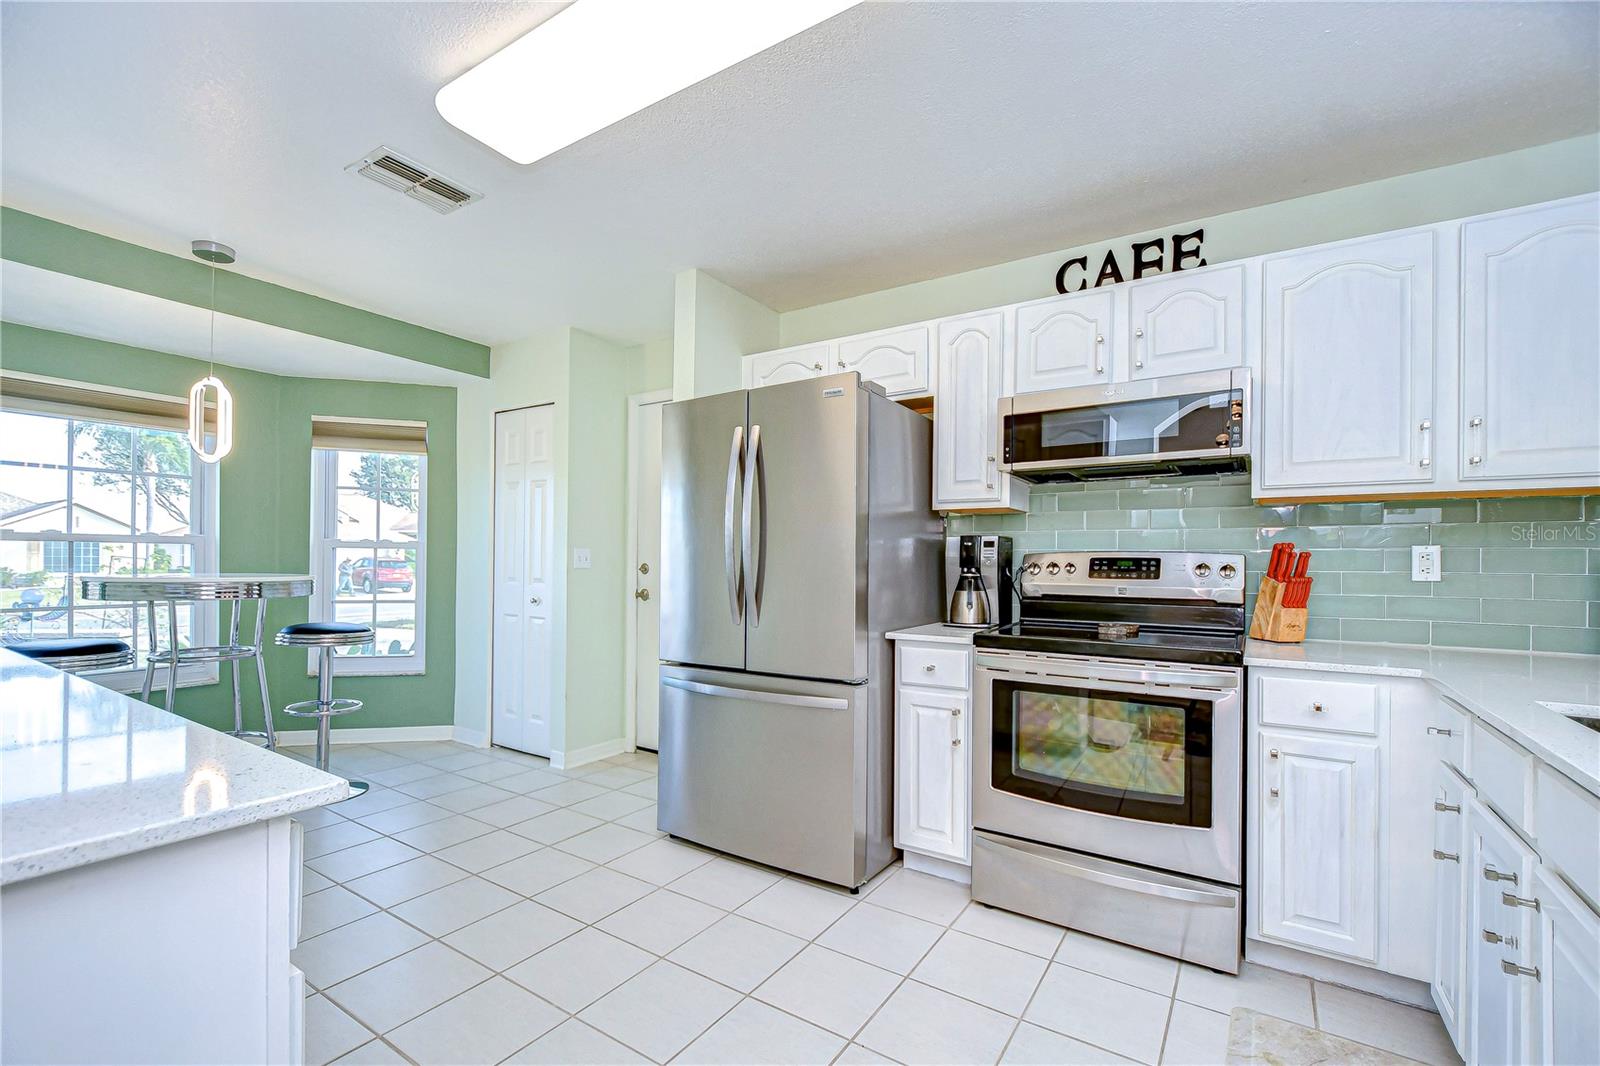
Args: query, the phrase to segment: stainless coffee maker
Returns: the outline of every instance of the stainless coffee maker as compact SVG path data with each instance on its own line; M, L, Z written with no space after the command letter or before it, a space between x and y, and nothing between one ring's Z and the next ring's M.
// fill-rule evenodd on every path
M964 534L946 538L946 590L950 597L947 618L948 625L975 627L1010 624L1013 614L1013 605L1010 538L996 535Z

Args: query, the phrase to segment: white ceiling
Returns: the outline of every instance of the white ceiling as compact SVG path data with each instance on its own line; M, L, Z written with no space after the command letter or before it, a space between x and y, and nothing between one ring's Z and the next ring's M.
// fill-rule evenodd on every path
M7 204L180 254L199 236L238 246L240 271L490 344L569 324L632 342L670 333L673 272L697 266L782 311L1164 224L1592 132L1597 128L1597 4L872 3L863 5L534 165L517 166L444 124L431 103L437 87L559 9L560 4L408 3L3 4L1 181ZM342 169L380 142L487 194L482 202L445 217Z

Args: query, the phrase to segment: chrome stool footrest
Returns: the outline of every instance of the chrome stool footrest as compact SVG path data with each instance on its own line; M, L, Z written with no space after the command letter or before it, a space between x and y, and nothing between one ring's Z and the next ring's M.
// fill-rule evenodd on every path
M364 706L362 700L340 698L327 701L317 700L298 701L282 708L283 713L294 717L311 718L326 716L339 716L359 710Z

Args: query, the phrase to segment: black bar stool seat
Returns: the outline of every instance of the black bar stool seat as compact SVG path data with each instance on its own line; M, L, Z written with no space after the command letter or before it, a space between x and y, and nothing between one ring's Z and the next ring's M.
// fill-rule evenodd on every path
M92 637L66 637L62 638L29 638L8 643L2 646L17 653L73 674L94 670L133 666L136 658L134 652L126 642L114 638Z
M316 765L321 770L330 771L331 718L361 710L364 702L353 699L335 699L332 694L333 662L336 648L369 645L375 640L374 630L364 625L332 621L309 621L290 624L282 628L275 637L275 644L281 646L310 648L319 650L318 699L290 703L282 711L294 717L317 718ZM369 787L365 782L349 780L352 795L364 794Z

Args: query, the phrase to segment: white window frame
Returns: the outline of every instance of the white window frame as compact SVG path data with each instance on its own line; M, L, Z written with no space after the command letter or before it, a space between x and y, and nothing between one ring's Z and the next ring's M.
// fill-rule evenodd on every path
M335 675L378 676L414 676L426 673L425 637L426 625L426 564L428 537L427 504L428 457L422 454L418 477L418 539L414 542L390 541L344 541L337 538L338 479L337 464L339 449L312 449L312 570L316 583L313 617L322 620L334 620L337 588L336 552L338 548L371 548L376 553L385 550L410 550L416 553L416 581L412 590L416 608L416 627L412 652L406 655L336 655L333 660ZM316 675L321 654L312 649L307 656L307 675ZM375 446L362 453L396 454Z
M82 534L57 531L0 531L0 540L25 542L163 544L190 540L193 551L191 570L195 573L216 572L218 556L218 465L201 462L191 451L190 464L190 533L186 538L151 534L109 535L103 532ZM219 644L219 612L215 601L198 601L187 605L191 612L191 642L197 645ZM149 425L132 422L114 412L51 413L21 408L4 408L9 414L58 418L69 422L68 438L71 442L71 422L90 422L120 426L133 430L150 429ZM132 667L89 672L96 683L122 693L140 692L146 667L143 654ZM177 687L186 688L219 683L219 664L212 662L179 666ZM65 515L72 516L74 473L98 468L78 465L70 447L66 460ZM157 665L151 691L165 688L168 667ZM143 625L148 617L146 603L135 601L136 626ZM80 601L75 585L69 589L71 609L82 610L90 601ZM165 608L158 608L158 622L164 632Z

